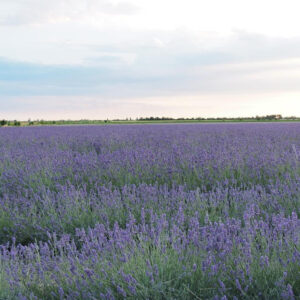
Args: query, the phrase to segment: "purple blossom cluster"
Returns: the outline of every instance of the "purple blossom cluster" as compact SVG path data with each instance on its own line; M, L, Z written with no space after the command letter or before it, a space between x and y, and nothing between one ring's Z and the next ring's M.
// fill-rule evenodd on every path
M264 124L145 125L0 128L0 299L264 299L300 299L300 167L297 154L300 149L300 125L296 123Z

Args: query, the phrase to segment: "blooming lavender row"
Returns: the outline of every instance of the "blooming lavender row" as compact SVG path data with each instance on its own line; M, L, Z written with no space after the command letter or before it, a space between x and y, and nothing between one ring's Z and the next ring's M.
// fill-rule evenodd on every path
M102 224L96 224L93 229L76 229L75 240L66 234L59 238L54 234L48 234L48 241L31 244L27 246L8 244L1 247L1 268L9 279L1 289L2 297L6 294L22 299L93 299L148 298L193 299L196 294L200 298L226 299L233 296L244 298L294 299L299 290L299 263L300 259L299 238L300 222L295 213L286 218L281 215L273 215L267 220L255 217L259 212L258 207L252 207L241 219L229 218L222 222L211 222L208 217L204 226L200 226L197 213L186 215L180 207L175 218L169 223L165 214L159 215L151 211L147 213L142 210L139 223L132 215L122 229L117 222L110 228Z
M297 153L300 149L300 124L213 124L207 125L164 125L7 128L0 128L0 299L239 299L295 299L300 296L300 168Z

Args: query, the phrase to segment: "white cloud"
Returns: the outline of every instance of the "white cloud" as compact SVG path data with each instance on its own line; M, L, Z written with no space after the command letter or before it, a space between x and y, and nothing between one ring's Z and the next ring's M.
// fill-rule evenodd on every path
M137 11L137 6L125 1L99 0L50 0L52 1L44 0L1 0L0 6L1 10L0 17L0 24L5 25L22 25L26 24L61 23L72 21L84 21L85 19L96 20L106 15L130 15Z
M143 109L155 112L161 111L167 115L168 109L175 114L175 110L189 114L193 112L192 106L204 109L208 114L214 106L216 111L222 108L221 99L235 112L255 111L254 107L260 107L256 99L267 97L265 108L270 107L272 100L282 111L286 111L280 102L295 105L296 97L300 92L300 19L298 15L300 4L295 0L278 1L262 0L245 1L235 0L188 0L184 1L162 0L0 0L0 35L1 39L0 56L6 64L0 60L0 86L2 95L17 97L51 97L40 104L38 99L30 106L39 109L43 104L47 111L51 101L61 101L79 103L78 115L83 109L80 101L73 98L82 96L87 108L94 106L112 110L117 107L120 112L128 114L126 105L139 114ZM240 103L230 104L229 97L242 99ZM97 100L89 102L88 97L97 97ZM199 100L186 100L194 97ZM134 110L134 104L139 108Z
M300 5L299 0L254 0L250 1L232 0L212 0L208 1L200 0L188 0L184 1L162 0L53 0L0 0L0 24L5 25L28 24L63 23L73 21L104 27L117 27L135 31L160 30L175 30L180 28L192 31L211 32L227 34L236 29L259 33L271 36L291 37L300 35L300 20L298 16Z

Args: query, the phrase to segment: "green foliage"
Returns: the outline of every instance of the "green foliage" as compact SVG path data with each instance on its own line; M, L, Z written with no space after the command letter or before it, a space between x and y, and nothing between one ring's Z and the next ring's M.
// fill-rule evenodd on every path
M0 126L4 126L8 124L8 121L4 120L1 120L0 122Z

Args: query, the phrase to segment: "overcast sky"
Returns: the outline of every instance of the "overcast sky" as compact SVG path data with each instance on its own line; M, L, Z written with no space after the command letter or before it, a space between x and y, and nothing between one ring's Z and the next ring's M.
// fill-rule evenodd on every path
M183 1L169 0L50 0L0 0L0 118L13 119L79 119L86 118L97 119L151 116L194 117L231 116L250 116L270 114L300 115L300 2L295 0L225 0L187 0Z

